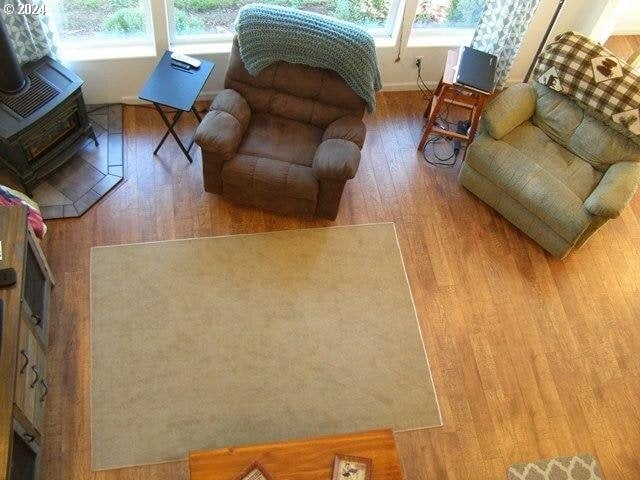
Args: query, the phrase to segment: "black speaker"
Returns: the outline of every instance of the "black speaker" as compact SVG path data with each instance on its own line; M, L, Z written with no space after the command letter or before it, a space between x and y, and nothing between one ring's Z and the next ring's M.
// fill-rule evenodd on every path
M15 284L17 280L16 270L12 268L6 268L1 270L0 271L0 288L5 287L11 286Z

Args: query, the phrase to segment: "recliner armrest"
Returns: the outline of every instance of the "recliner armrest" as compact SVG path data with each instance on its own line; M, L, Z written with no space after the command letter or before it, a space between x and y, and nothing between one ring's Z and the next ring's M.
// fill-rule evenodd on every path
M226 89L218 93L213 101L209 111L198 127L195 134L195 141L202 149L219 154L227 161L235 155L249 123L251 115L251 110L248 104L241 94L232 89Z
M366 127L361 118L354 116L345 116L337 119L327 126L322 138L322 142L328 139L342 139L350 141L356 144L358 148L362 148L366 135Z
M316 151L313 162L312 168L314 176L318 179L324 179L347 180L354 177L358 169L360 158L360 151L357 145L351 141L342 139L327 139L320 143Z
M535 112L537 96L534 89L531 85L522 83L511 86L505 90L489 103L482 113L482 118L487 131L494 139L499 140L524 122L532 117Z
M624 208L630 201L634 194L640 182L640 163L628 161L621 161L610 166L594 190L585 201L584 206L591 214L608 218L613 218L618 217Z

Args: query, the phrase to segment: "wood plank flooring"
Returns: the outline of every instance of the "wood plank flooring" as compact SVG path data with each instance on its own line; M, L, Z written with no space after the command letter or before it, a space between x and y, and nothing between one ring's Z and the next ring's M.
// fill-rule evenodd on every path
M640 53L640 35L613 35L605 42L604 46L610 50L620 58L629 61L637 57L639 51Z
M618 219L609 222L587 245L564 261L555 260L457 183L458 168L437 168L426 164L416 150L423 122L424 101L417 92L380 93L377 114L367 117L368 133L357 178L348 183L336 225L395 221L444 418L444 427L398 434L397 441L406 479L504 479L507 466L514 462L587 451L599 457L607 480L640 478L640 194ZM43 247L58 282L53 297L49 371L50 379L43 478L49 480L187 480L187 461L92 473L90 466L90 402L89 255L91 246L191 237L267 231L330 225L328 221L297 220L250 208L238 207L202 190L200 153L191 166L169 139L156 159L151 153L163 129L156 112L145 107L126 107L124 112L127 166L125 182L79 219L52 221ZM194 128L191 118L179 127L185 136Z

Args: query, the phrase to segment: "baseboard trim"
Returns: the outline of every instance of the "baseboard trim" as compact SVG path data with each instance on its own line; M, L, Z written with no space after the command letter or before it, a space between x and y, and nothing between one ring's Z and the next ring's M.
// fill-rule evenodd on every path
M415 81L409 82L387 83L383 84L382 91L415 91L419 90L419 89ZM506 83L505 88L523 82L523 78L509 78ZM425 83L430 90L434 90L437 86L438 82L430 81Z
M417 91L419 89L415 81L409 82L392 82L383 84L382 91ZM121 103L127 105L148 105L150 102L143 100L136 96L126 96L121 98ZM203 92L198 96L198 101L211 101L220 90ZM430 81L426 83L427 87L432 90L436 88L438 82ZM507 82L507 86L522 82L522 79L509 79Z
M392 83L384 84L381 91L410 91L419 90L415 82L400 82L398 83ZM148 105L150 102L141 99L136 96L125 96L121 98L121 103L128 105ZM211 101L219 91L210 91L201 93L198 98L198 101ZM436 88L437 84L436 82L428 82L427 85L430 89Z
M636 35L640 35L640 28L629 28L625 29L616 30L610 35L613 36L625 36Z
M392 82L383 84L382 91L415 91L419 90L419 89L415 81L409 82ZM437 86L437 82L433 82L429 81L431 82L426 82L429 89L433 89Z
M149 105L150 102L143 100L136 96L125 96L121 98L121 103L127 105ZM198 97L198 101L208 101L212 100L219 91L212 91L202 92Z

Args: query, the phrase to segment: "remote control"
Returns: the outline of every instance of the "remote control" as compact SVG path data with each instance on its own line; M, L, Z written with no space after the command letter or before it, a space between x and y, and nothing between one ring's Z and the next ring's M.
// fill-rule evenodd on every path
M186 55L178 52L174 52L170 55L172 59L186 64L190 66L195 69L199 68L201 64L201 61L192 57Z
M6 287L11 286L15 284L17 280L16 271L12 268L6 268L1 270L0 271L0 287Z
M189 71L193 69L189 64L175 60L171 59L171 65L176 68L187 71Z

